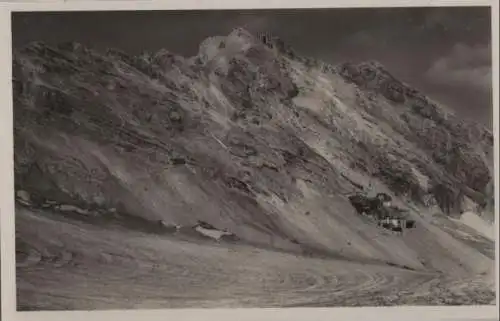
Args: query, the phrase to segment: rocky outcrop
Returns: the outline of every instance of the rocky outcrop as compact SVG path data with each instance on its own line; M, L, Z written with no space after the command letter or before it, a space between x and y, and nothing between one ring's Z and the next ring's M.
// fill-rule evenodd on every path
M419 201L429 192L435 197L445 213L461 212L462 194L472 199L478 204L485 204L485 188L492 179L492 169L486 160L492 157L492 146L491 132L480 125L458 119L452 112L437 104L417 90L398 80L378 62L368 62L359 64L345 63L337 68L338 73L345 79L371 94L380 95L395 107L394 112L398 117L388 118L384 117L382 121L387 121L398 134L403 136L405 140L423 151L427 160L409 159L397 152L396 160L387 161L388 155L393 154L391 150L385 149L375 158L381 168L380 174L395 192L406 194L410 194L413 199ZM416 181L417 177L412 174L411 167L415 168L436 180L435 186L428 191L422 189ZM379 110L371 108L367 110L375 117L380 117ZM443 196L452 194L457 196Z

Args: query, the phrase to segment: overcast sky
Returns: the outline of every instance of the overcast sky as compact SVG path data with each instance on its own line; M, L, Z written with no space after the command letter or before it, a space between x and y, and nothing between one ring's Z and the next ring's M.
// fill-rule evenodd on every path
M109 12L35 13L14 13L12 22L14 47L20 47L32 41L42 41L52 44L64 41L75 41L97 49L114 47L133 54L143 51L155 51L162 48L187 56L195 55L200 42L208 36L225 35L238 25L252 32L268 31L280 37L302 54L311 56L333 63L348 61L378 60L398 78L420 89L432 98L445 104L455 110L461 116L481 122L491 128L492 117L491 58L491 25L489 7L448 8L437 8L347 9L333 9L281 11L161 11Z

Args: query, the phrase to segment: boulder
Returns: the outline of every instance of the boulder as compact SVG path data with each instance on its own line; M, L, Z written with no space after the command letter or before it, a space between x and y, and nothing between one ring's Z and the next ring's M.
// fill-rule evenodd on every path
M27 191L21 190L20 190L16 192L16 197L18 201L26 205L30 205L31 203L31 199L30 195Z

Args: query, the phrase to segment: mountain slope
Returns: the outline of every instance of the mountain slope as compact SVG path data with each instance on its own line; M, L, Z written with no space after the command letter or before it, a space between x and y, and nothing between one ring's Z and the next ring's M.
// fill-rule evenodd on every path
M28 207L36 213L49 204L64 204L82 210L71 218L109 229L118 224L141 230L153 228L161 220L165 225L180 225L179 237L190 239L190 228L201 221L236 234L240 243L270 250L329 257L374 264L387 262L417 270L437 271L461 278L489 272L494 261L494 244L476 235L472 239L448 232L443 226L452 222L445 217L471 209L492 218L491 202L493 136L489 131L477 125L465 123L418 91L397 80L380 64L373 62L333 66L300 56L278 39L267 35L254 36L242 29L235 29L229 36L209 38L201 44L198 55L186 59L164 50L133 57L113 49L103 54L73 43L52 47L38 42L14 53L15 188L30 195L27 204L19 204L18 216L26 220L21 207ZM399 205L407 208L419 227L400 237L384 231L355 212L346 196L360 191L360 186L393 195ZM19 242L33 241L33 226L17 224ZM60 208L51 211L61 220L70 214Z

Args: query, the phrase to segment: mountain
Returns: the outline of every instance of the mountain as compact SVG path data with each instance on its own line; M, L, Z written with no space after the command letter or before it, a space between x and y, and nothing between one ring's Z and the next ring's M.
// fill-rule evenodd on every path
M34 43L13 53L15 172L18 247L51 244L54 239L72 237L60 229L37 227L33 215L56 222L82 222L81 229L113 229L116 224L135 231L148 231L159 224L178 226L180 238L190 239L191 228L201 221L236 234L239 244L278 252L317 255L367 264L386 263L417 271L432 271L463 279L489 273L494 261L494 244L457 220L462 212L476 212L485 220L493 221L493 134L481 125L462 120L450 111L411 86L396 79L386 68L374 61L333 65L302 56L278 38L268 34L253 35L239 27L226 36L211 37L201 42L197 56L182 57L166 50L134 56L115 50L101 53L77 43L64 43L56 46ZM363 193L369 190L388 194L416 220L417 228L402 236L389 233L357 214L347 198L354 193ZM95 238L86 246L98 248L105 245Z

